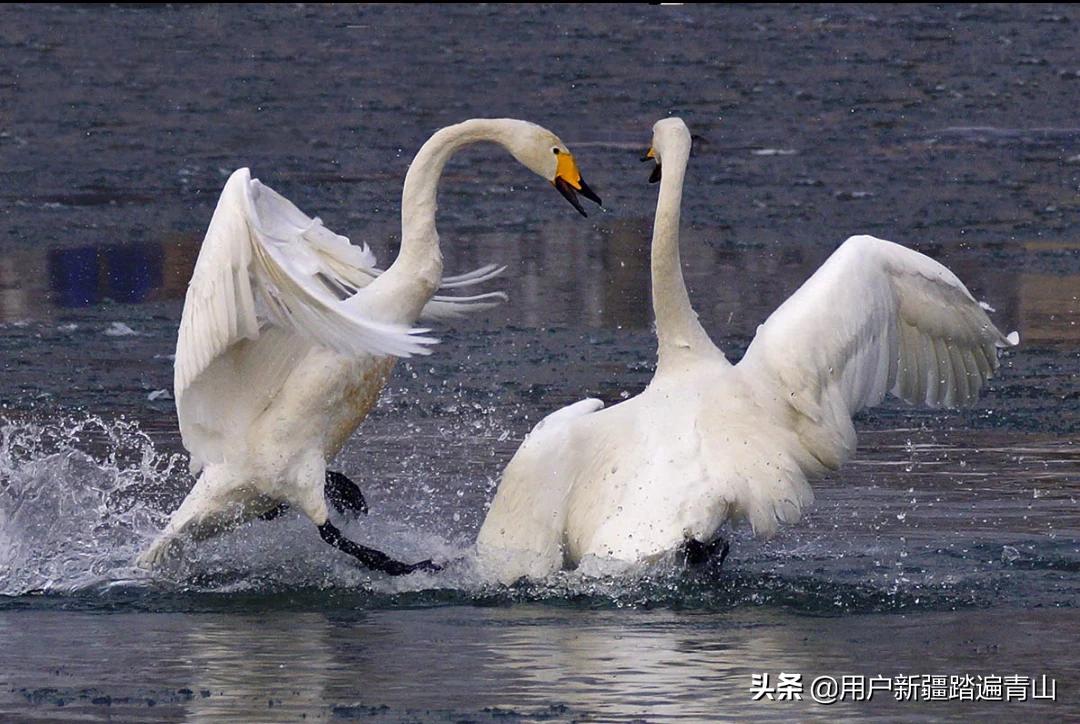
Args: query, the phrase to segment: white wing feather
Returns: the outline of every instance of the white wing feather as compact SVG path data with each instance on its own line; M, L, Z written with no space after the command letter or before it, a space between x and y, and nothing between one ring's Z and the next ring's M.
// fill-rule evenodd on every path
M370 282L382 273L371 250L327 229L318 218L311 218L278 193L258 182L245 167L233 173L226 183L206 235L187 292L179 333L174 371L174 390L183 441L191 454L193 472L207 463L224 460L226 431L244 429L268 404L311 345L321 345L347 356L426 354L435 340L421 335L424 331L367 318L359 298ZM499 292L465 297L435 297L422 312L428 318L447 318L488 308L506 298ZM445 288L472 286L497 276L505 268L491 265L442 281Z
M568 496L576 478L572 465L575 459L572 448L581 443L572 430L574 421L601 410L604 406L601 400L587 398L555 411L541 420L527 436L502 474L497 493L477 537L477 545L483 565L507 583L523 575L541 577L559 568L562 563L562 551Z
M490 292L476 295L459 297L440 295L434 296L422 310L421 318L427 320L443 320L459 318L467 314L490 309L507 300L507 295L502 292ZM489 264L475 270L459 275L442 278L440 289L459 288L483 283L500 275L507 267Z
M1019 343L1016 333L1004 337L957 277L941 264L913 250L867 235L849 238L761 327L738 367L760 389L774 388L797 413L796 429L803 445L824 466L835 469L851 454L856 440L850 417L861 409L879 404L888 391L907 401L935 407L963 405L974 401L982 385L999 366L997 350Z
M341 284L340 265L352 262L370 265L374 260L367 247L355 247L323 227L319 221L306 216L284 198L251 178L248 169L239 169L227 181L203 243L186 296L178 342L174 383L177 399L214 358L240 339L257 339L261 323L268 320L303 337L345 354L407 355L424 353L433 339L416 336L418 331L365 318L355 305L343 305L326 285Z
M264 408L307 348L316 343L346 355L421 355L434 340L417 334L422 331L365 318L362 307L343 304L332 289L351 283L353 270L374 267L374 257L366 247L356 247L305 215L283 197L251 178L247 169L240 169L228 179L209 227L188 288L178 338L174 372L174 390L182 436L196 471L207 461L221 461L223 432L247 423Z
M366 245L356 247L345 237L336 234L322 226L319 218L309 219L286 199L265 186L261 186L260 199L270 200L268 212L283 217L288 209L294 212L283 220L299 228L314 221L316 225L304 234L305 240L331 274L319 277L339 299L347 298L366 286L385 271L376 266L375 256ZM508 299L504 292L491 292L477 295L459 297L437 294L421 311L421 319L435 321L459 318L468 314L493 308ZM463 274L443 277L439 289L452 289L478 285L501 275L507 267L488 264Z

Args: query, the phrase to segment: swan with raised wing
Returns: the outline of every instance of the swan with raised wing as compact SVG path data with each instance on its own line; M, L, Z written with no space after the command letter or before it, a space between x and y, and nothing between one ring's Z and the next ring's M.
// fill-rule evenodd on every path
M327 501L343 512L367 512L361 492L350 479L326 468L375 403L397 357L426 353L435 340L412 327L421 316L440 318L493 305L501 294L460 297L436 296L437 288L467 286L489 279L500 271L491 265L458 277L445 278L435 222L439 178L450 156L467 145L489 140L502 146L519 162L552 184L584 215L577 193L601 203L581 177L573 156L555 134L535 124L513 119L473 119L437 131L423 146L408 169L402 195L402 240L399 254L388 270L378 271L371 251L333 233L240 168L227 181L205 237L187 293L178 338L174 371L174 391L181 434L197 481L162 532L138 560L145 567L161 562L181 541L208 537L258 517L271 519L290 507L304 513L318 528L321 538L371 568L395 575L436 567L429 560L409 565L347 539L330 519Z
M652 297L658 341L658 365L649 386L638 396L604 410L600 400L587 399L550 414L531 431L505 470L476 542L481 563L491 574L509 582L521 576L542 577L562 567L594 565L597 571L611 571L677 551L690 561L722 559L728 549L720 530L727 521L747 520L757 535L770 536L780 524L796 522L813 497L808 478L836 469L855 451L856 437L851 416L893 394L909 402L935 407L969 404L999 365L998 350L1018 343L1018 335L1003 336L961 282L941 264L905 247L868 236L854 236L842 244L812 277L766 320L739 364L732 365L705 332L691 306L681 270L678 245L682 189L692 136L681 119L671 118L656 123L649 155L656 163L652 180L661 179L651 251Z

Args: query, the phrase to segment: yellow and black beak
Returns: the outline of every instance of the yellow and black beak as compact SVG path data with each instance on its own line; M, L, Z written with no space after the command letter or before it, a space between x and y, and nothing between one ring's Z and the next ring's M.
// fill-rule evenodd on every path
M578 191L583 196L597 204L602 206L601 200L584 181L573 157L569 152L562 152L557 155L557 168L556 175L552 182L555 187L578 211L583 216L588 217L577 196Z
M654 149L650 147L645 155L641 159L642 163L651 159L656 161L655 166L649 178L649 183L652 184L659 182L661 179L661 165L660 161L656 156Z

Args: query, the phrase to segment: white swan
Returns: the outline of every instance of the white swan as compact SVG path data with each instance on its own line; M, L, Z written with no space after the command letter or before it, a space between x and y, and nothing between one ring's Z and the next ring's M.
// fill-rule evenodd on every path
M290 505L310 517L326 541L372 567L395 575L431 565L429 561L409 566L346 539L328 518L327 497L338 507L358 512L367 510L358 488L343 475L325 469L373 406L397 357L425 353L434 340L411 327L422 314L439 317L490 306L499 295L432 297L438 287L475 284L501 272L492 266L445 280L435 221L438 182L448 158L463 146L487 140L503 145L521 164L552 183L584 215L575 191L600 203L581 177L572 154L553 133L532 123L510 119L474 119L439 130L422 147L407 172L402 196L402 240L399 256L386 272L379 272L369 248L353 246L240 169L227 181L205 237L186 297L178 338L174 374L175 399L183 442L191 456L191 471L201 476L160 535L138 560L149 567L166 557L176 541L207 537L257 517L273 517Z
M663 171L652 241L652 296L659 344L657 369L649 386L638 396L605 410L599 400L587 399L553 413L536 425L507 467L477 539L478 556L490 573L510 582L522 575L537 577L587 560L605 571L681 549L691 558L727 552L719 530L727 520L748 520L756 534L770 536L780 523L795 522L813 498L807 478L841 466L856 446L852 415L881 401L888 391L910 402L952 406L973 401L984 382L998 366L997 349L1018 343L1018 335L1002 336L960 281L940 263L900 245L867 236L851 237L762 325L742 360L734 367L711 341L691 308L679 263L678 236L683 179L692 141L683 121L671 117L655 124L651 154Z

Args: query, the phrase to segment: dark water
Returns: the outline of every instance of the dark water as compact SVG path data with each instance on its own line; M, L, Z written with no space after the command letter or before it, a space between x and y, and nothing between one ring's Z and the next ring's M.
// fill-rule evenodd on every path
M1080 447L1080 157L1079 12L1065 6L837 7L519 7L54 8L0 7L0 710L0 718L155 720L540 720L1075 717L1080 700ZM684 204L683 258L695 306L716 342L737 359L759 323L851 233L869 233L908 244L943 261L1022 339L975 408L931 413L892 401L859 419L860 453L842 472L814 484L818 502L804 521L764 543L737 532L723 573L650 568L625 579L590 579L571 572L506 589L481 580L466 557L500 471L532 424L552 409L589 394L612 404L641 390L652 374L647 245L655 193L637 159L658 117L681 114L698 138ZM429 359L399 363L385 396L336 463L364 487L373 512L348 533L401 557L462 558L441 575L392 580L359 571L327 547L299 517L259 523L201 547L175 569L149 579L130 562L190 487L168 391L181 298L221 183L241 165L340 232L368 242L385 261L397 250L397 196L410 156L433 129L468 117L507 115L536 120L561 134L609 208L584 220L496 149L474 148L449 166L439 219L449 272L503 262L509 304L438 332L444 342ZM820 675L1048 675L1058 701L898 702L888 693L826 706L809 701L809 681ZM802 673L806 700L752 702L752 674Z

